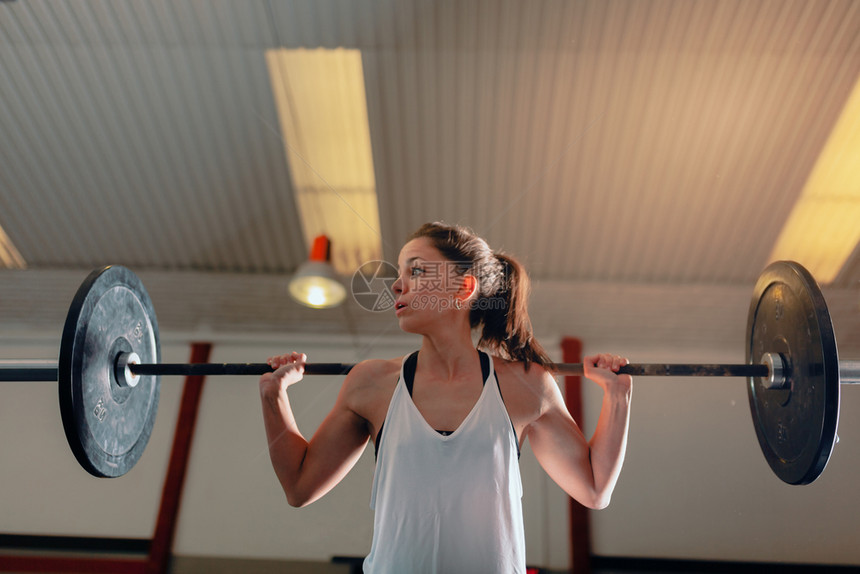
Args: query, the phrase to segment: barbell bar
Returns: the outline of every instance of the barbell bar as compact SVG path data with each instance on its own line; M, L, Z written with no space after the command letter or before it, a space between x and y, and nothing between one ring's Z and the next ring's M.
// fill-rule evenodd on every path
M123 371L126 366L132 376L150 375L169 376L178 376L261 375L275 370L266 363L137 363L128 359L131 353L121 354L115 358L116 371ZM684 377L771 377L770 366L763 364L629 364L619 369L619 373L637 376ZM20 361L2 360L0 364L0 381L56 381L58 377L57 362L33 360ZM355 365L347 363L306 363L304 373L308 375L347 375ZM584 372L583 363L556 363L552 369L556 374L582 376Z
M779 388L785 384L784 361L781 357L763 357L764 362L756 364L675 364L669 363L629 364L619 368L618 373L636 376L671 377L741 377L770 378L769 388ZM132 376L158 375L163 376L232 376L261 375L275 371L268 363L158 363L142 364L131 362L124 363L122 354L115 359L117 371L127 365ZM0 381L33 381L52 382L58 379L57 361L48 360L0 360ZM347 375L355 365L351 363L306 363L304 371L305 375ZM839 360L840 384L860 384L860 360ZM584 367L582 363L555 363L551 370L557 374L568 376L584 376Z
M750 377L775 379L770 385L773 389L783 385L785 378L781 373L784 362L781 358L764 357L765 362L754 364L675 364L669 363L629 364L619 368L618 373L636 376L671 377ZM125 362L122 354L115 359L117 371L127 366L133 376L157 375L162 376L230 376L261 375L275 371L268 363L145 363ZM52 382L58 379L57 361L45 360L0 360L0 381L35 381ZM307 375L347 375L355 365L351 363L307 363L303 372ZM840 384L860 384L860 361L839 360ZM572 376L584 376L583 363L555 363L551 370L559 375ZM767 360L778 361L777 365L767 364Z
M157 321L151 301L139 278L125 267L111 266L93 271L78 289L67 316L60 347L59 362L0 360L0 381L58 381L61 412L66 435L72 450L82 467L97 477L123 476L138 461L148 441L156 414L162 375L261 375L274 370L266 363L195 364L161 363ZM860 383L860 361L839 361L831 320L821 290L812 276L798 263L785 261L769 264L757 281L748 314L746 364L628 364L618 372L635 376L684 377L745 377L754 426L762 450L775 475L788 484L809 484L823 472L835 443L839 409L839 383ZM343 363L309 363L304 367L307 375L344 375L355 365ZM559 363L553 369L559 375L583 375L582 363Z

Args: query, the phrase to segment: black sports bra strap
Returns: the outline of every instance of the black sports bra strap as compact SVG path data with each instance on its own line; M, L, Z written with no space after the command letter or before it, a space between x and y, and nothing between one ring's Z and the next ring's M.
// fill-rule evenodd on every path
M488 354L484 352L479 350L479 354L480 358L482 374L482 380L485 383L490 373L490 359Z
M404 363L403 368L404 381L410 397L412 396L413 392L414 380L417 367L418 351L415 351L408 357Z

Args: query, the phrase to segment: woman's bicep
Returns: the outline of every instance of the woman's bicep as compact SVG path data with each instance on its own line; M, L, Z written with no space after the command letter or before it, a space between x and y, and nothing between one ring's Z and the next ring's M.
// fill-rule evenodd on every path
M310 440L303 463L298 488L302 495L297 506L304 506L316 500L328 492L342 480L360 457L368 441L369 435L366 421L352 410L341 395L333 408L320 425Z
M527 436L532 450L540 465L555 482L572 497L588 507L594 506L594 480L590 457L590 447L582 431L562 404L553 405L527 428Z

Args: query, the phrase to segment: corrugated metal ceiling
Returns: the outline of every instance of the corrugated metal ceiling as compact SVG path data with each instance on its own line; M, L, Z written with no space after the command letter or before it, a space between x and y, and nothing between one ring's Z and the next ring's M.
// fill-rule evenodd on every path
M469 224L496 246L522 256L536 279L580 282L753 285L845 101L860 76L860 3L852 1L641 0L589 1L248 1L60 2L31 0L0 4L0 222L31 269L86 268L117 262L137 269L269 274L290 272L307 256L265 61L266 49L358 47L362 52L384 254L393 260L404 237L423 221L441 219ZM852 288L860 275L857 251L834 286Z

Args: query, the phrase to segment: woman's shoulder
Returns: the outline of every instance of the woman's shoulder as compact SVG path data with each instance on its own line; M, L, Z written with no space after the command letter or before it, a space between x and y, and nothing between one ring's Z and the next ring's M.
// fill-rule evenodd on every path
M346 405L370 424L370 432L376 432L380 428L398 380L402 358L392 359L374 359L362 361L354 366L344 382L341 392Z
M515 361L502 358L494 355L493 360L494 369L499 376L511 377L523 384L532 385L541 385L554 380L552 374L546 367L532 362L527 365L521 361Z
M354 366L345 380L342 388L343 392L362 403L371 402L382 399L386 402L390 397L398 380L401 366L402 358L394 358L392 359L372 359L361 361Z
M351 369L348 379L358 384L371 384L377 381L390 378L393 375L399 375L403 357L389 359L370 359L359 362Z
M493 362L501 390L507 405L509 395L511 399L511 404L515 402L526 406L527 410L535 409L539 411L543 410L546 401L551 400L558 390L558 385L552 373L542 365L531 363L527 366L522 361L513 361L494 356Z

